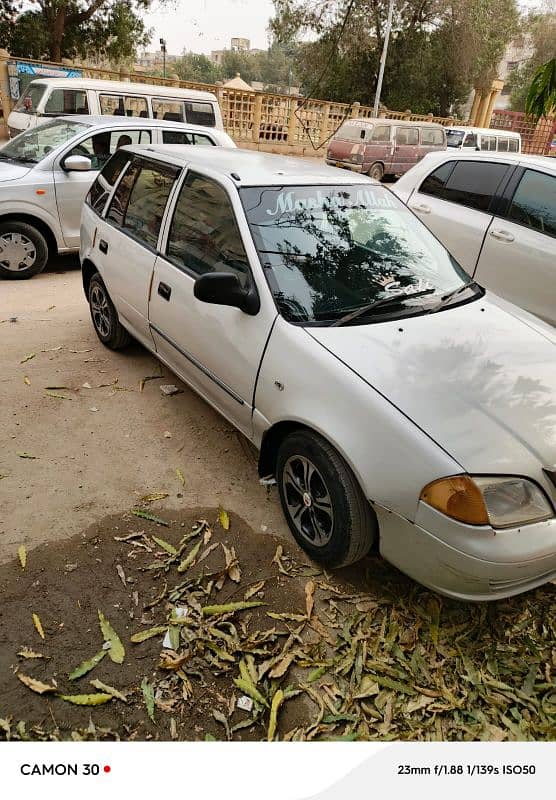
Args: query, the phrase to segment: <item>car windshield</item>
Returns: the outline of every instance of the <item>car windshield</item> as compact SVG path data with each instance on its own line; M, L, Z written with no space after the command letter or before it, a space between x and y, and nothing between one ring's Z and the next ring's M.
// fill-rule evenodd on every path
M21 95L14 108L14 111L24 113L32 114L36 113L40 101L46 89L46 85L38 83L31 83L25 93Z
M65 143L78 133L85 131L89 126L82 123L57 119L25 131L17 136L0 149L0 160L10 160L35 163L40 161L53 150Z
M450 147L460 147L463 141L464 135L465 137L465 132L456 130L446 130L447 146Z
M469 282L469 277L428 229L386 188L365 184L321 186L277 186L240 189L240 194L256 247L279 310L288 321L309 324L330 324L353 311L380 301L375 309L354 317L353 324L360 324L374 317L383 319L423 313L424 304L431 307L447 294Z

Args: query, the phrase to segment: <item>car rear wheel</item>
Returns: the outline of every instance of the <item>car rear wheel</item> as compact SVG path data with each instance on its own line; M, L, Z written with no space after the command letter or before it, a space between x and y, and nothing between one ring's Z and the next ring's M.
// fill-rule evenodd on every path
M92 321L98 337L103 344L113 350L121 349L128 345L131 339L130 335L119 321L117 313L104 283L98 272L92 276L89 286L89 304Z
M372 164L368 171L368 176L378 181L381 181L384 175L384 169L383 165L379 163L374 163L376 164Z
M300 430L288 435L281 444L277 460L277 481L283 510L288 524L298 544L316 561L330 567L346 566L364 557L369 551L376 536L378 527L376 517L350 468L339 454L324 438L310 431Z
M0 276L9 279L27 279L41 272L46 265L48 258L48 246L43 234L30 224L14 221L0 222Z

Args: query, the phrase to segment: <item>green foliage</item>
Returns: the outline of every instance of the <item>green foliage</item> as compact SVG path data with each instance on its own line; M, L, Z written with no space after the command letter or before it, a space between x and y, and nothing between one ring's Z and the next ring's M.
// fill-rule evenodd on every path
M526 113L536 119L548 115L556 110L556 58L554 58L537 69L527 95L525 106Z
M0 37L9 51L15 56L49 59L56 62L63 58L84 58L93 56L119 63L133 60L137 49L146 46L150 39L150 34L138 13L150 5L151 0L30 0L22 11L20 0L0 0L0 12L3 21L0 25Z
M506 45L515 31L518 15L515 0L407 0L396 2L381 100L389 107L424 113L449 114L464 101L474 86L490 85ZM306 42L300 46L299 68L304 91L319 97L348 102L373 104L389 0L275 0L275 15L271 23L271 29L279 42Z
M556 13L536 14L529 15L523 22L521 31L524 42L529 39L532 50L532 57L523 64L512 71L506 82L506 86L510 91L510 106L513 111L524 111L528 92L536 72L541 66L553 59L556 52Z
M195 81L206 83L213 83L222 79L222 75L220 67L209 59L206 55L189 52L184 52L182 56L173 66L173 70L182 80Z

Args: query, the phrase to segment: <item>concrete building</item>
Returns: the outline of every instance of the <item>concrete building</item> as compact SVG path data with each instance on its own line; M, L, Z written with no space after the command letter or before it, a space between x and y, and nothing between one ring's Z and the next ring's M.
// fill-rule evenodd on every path
M534 46L532 37L528 34L524 34L517 37L508 44L504 56L499 65L498 70L498 78L504 81L504 86L495 103L494 110L504 110L509 107L510 99L510 91L506 83L509 77L514 70L519 68L524 64L531 59L534 54Z
M217 64L221 64L223 57L226 52L241 52L251 54L263 52L260 48L250 48L250 39L242 37L232 37L230 40L230 47L220 50L211 51L210 60Z

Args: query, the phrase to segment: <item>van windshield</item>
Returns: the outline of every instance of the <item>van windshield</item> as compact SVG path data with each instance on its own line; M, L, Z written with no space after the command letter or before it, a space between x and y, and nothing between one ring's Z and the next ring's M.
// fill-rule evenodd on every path
M423 313L423 303L436 303L445 295L469 283L469 277L428 229L386 188L363 184L319 186L273 186L240 189L240 194L252 235L278 308L287 321L313 325L332 324L347 313L379 301L381 307L357 318L360 323L372 316L382 319ZM409 305L404 301L415 294Z
M30 83L26 92L22 94L14 107L14 111L24 113L35 114L38 106L46 88L46 84L36 83Z
M0 159L24 162L37 163L52 151L69 140L78 133L85 131L89 126L79 122L73 122L58 119L30 129L15 137L0 149Z
M448 129L446 132L447 142L447 147L461 147L465 134L465 132L456 130L452 130Z

